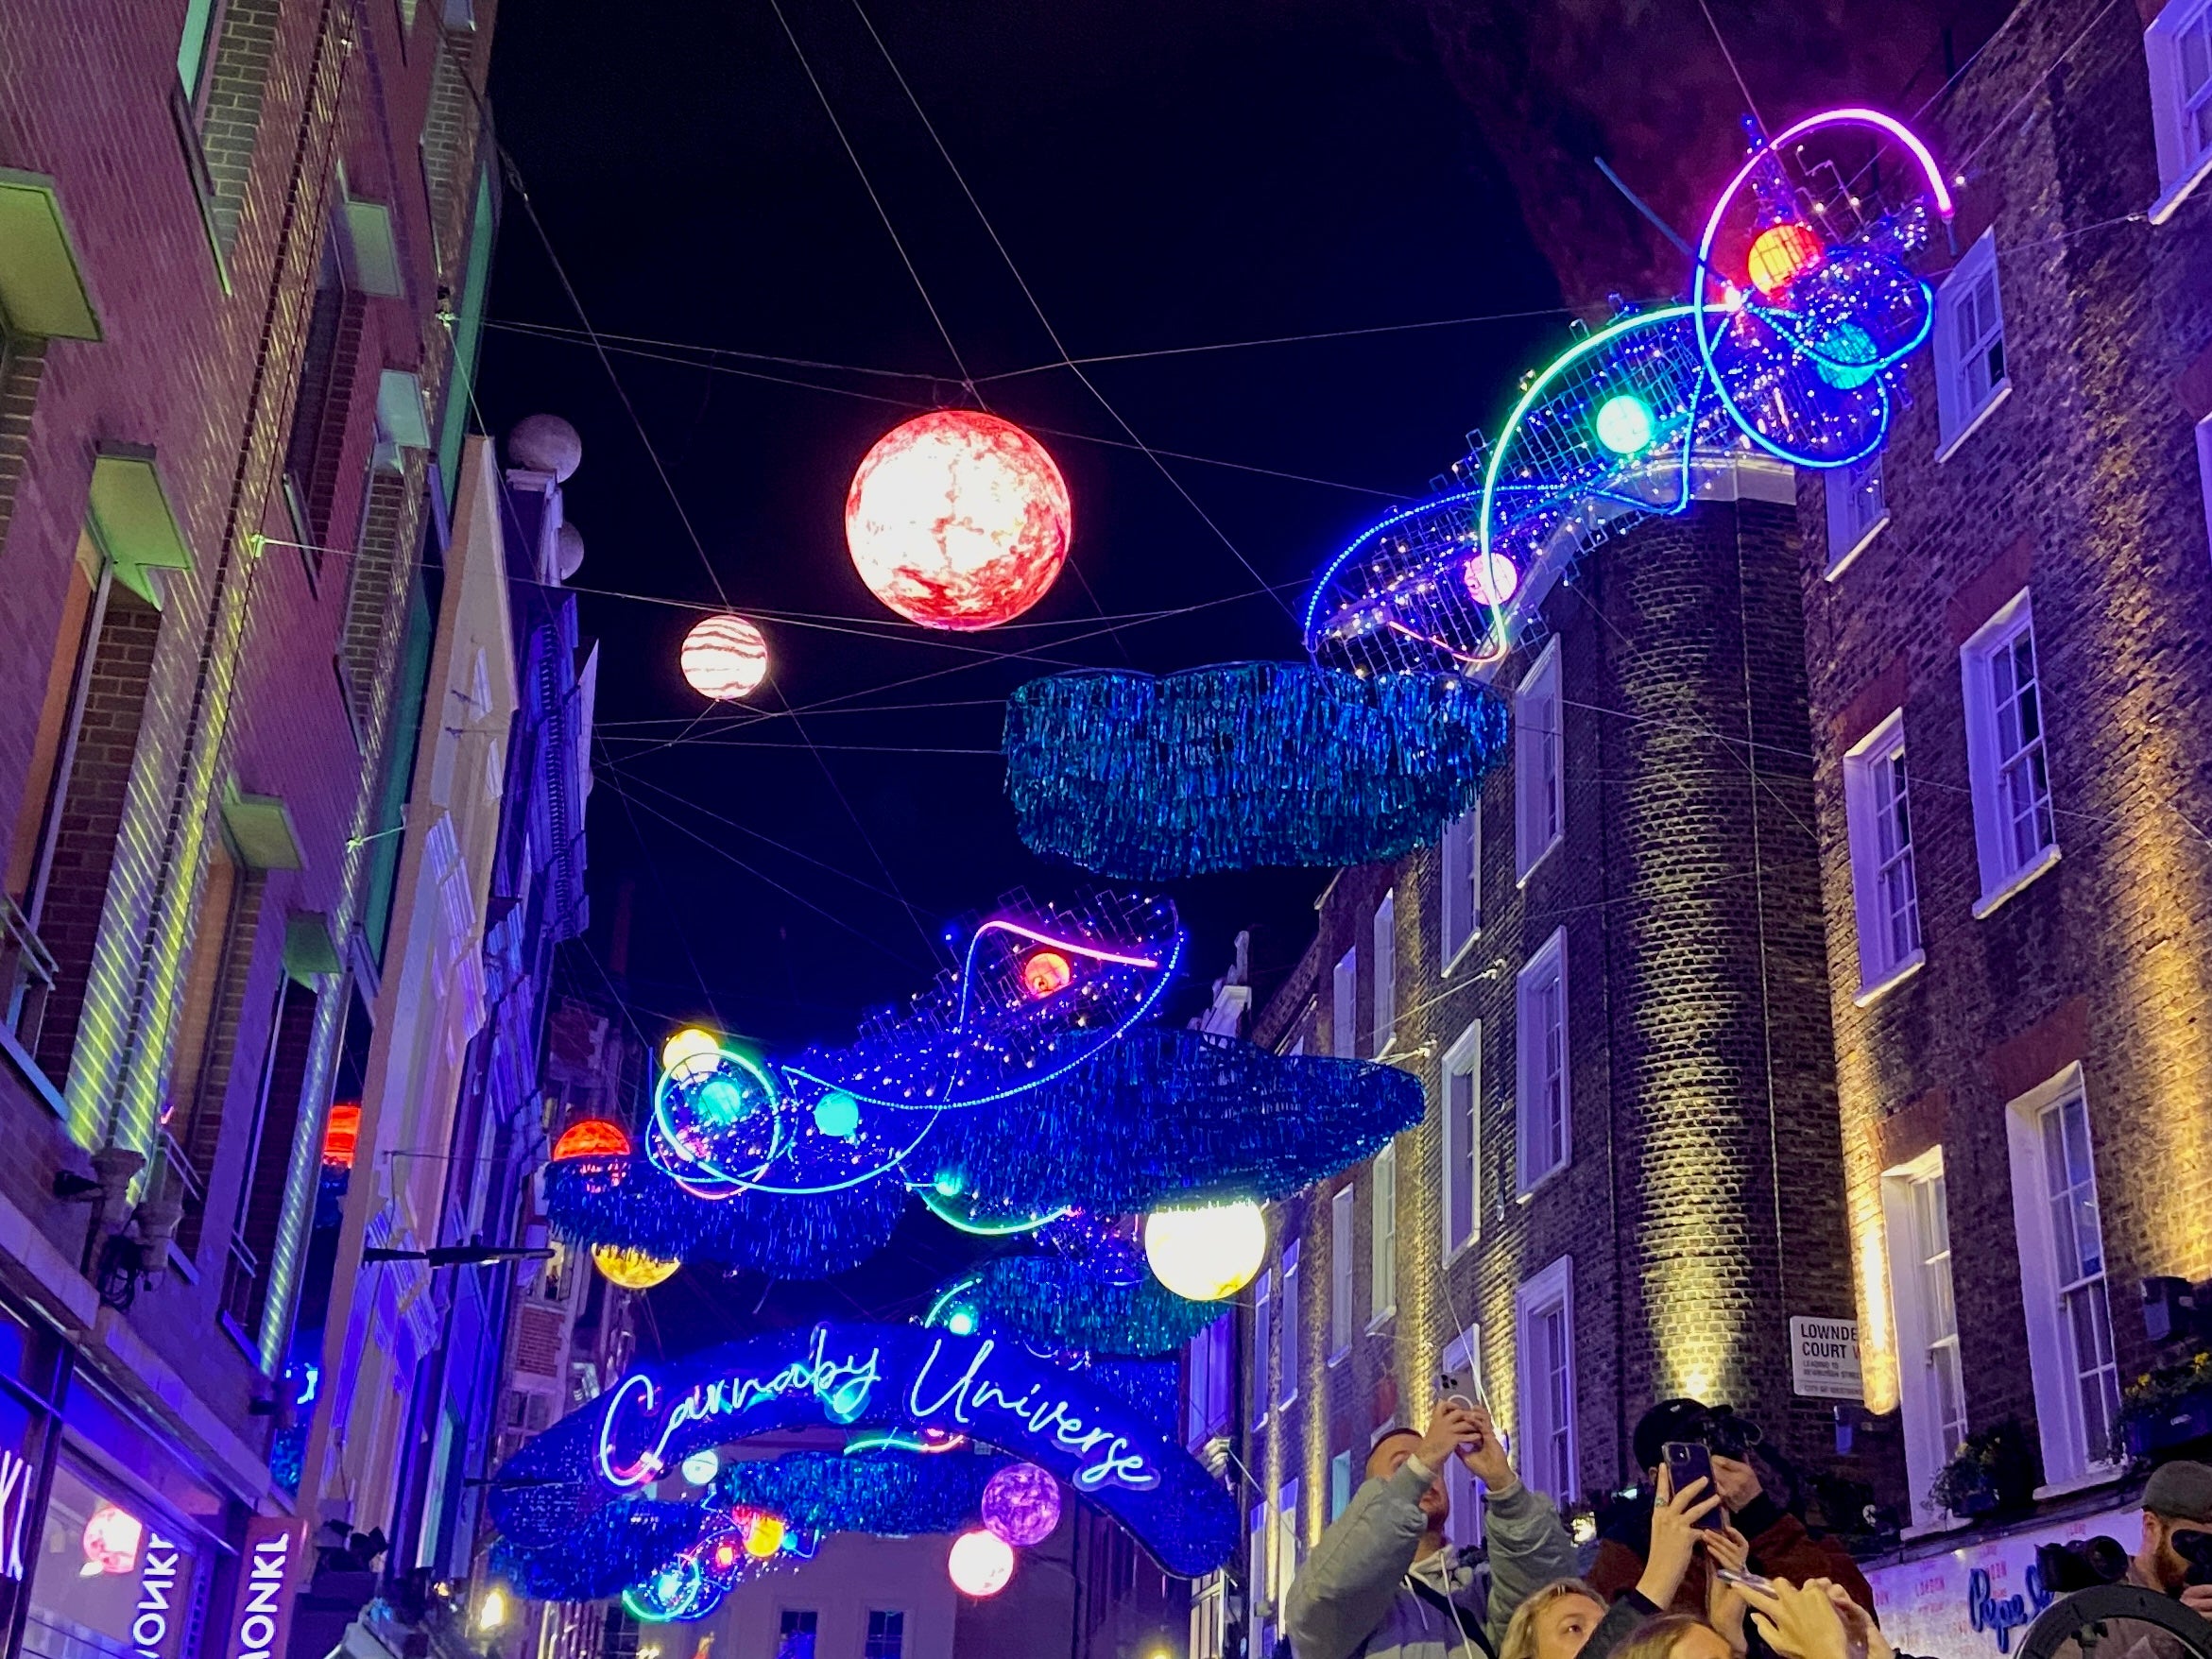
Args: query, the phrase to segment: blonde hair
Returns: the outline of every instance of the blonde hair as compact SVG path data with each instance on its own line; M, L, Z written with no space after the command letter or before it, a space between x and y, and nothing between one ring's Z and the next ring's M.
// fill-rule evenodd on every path
M1693 1615L1668 1613L1652 1617L1641 1624L1619 1646L1615 1648L1608 1659L1669 1659L1678 1641L1690 1630L1707 1626L1707 1621Z
M1570 1597L1580 1597L1589 1600L1603 1612L1605 1602L1597 1591L1583 1580L1569 1578L1550 1582L1534 1591L1516 1610L1499 1648L1498 1659L1535 1659L1536 1638L1535 1620L1541 1612L1561 1599Z

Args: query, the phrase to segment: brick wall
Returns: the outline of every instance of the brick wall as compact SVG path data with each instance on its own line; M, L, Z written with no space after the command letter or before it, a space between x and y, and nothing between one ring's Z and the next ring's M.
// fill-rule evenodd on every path
M1376 1429L1426 1414L1445 1347L1475 1325L1485 1390L1507 1423L1519 1421L1515 1293L1560 1257L1571 1258L1578 1476L1586 1497L1635 1481L1627 1431L1654 1399L1690 1391L1754 1413L1782 1448L1810 1463L1833 1461L1828 1407L1792 1394L1787 1320L1850 1314L1835 1116L1799 607L1796 517L1788 505L1746 499L1645 524L1600 551L1545 607L1563 666L1566 838L1517 885L1511 764L1483 792L1483 931L1447 974L1443 960L1437 850L1341 875L1320 902L1316 939L1295 976L1254 1019L1259 1040L1327 1052L1333 966L1349 946L1360 949L1359 1052L1372 1047L1372 915L1385 890L1396 895L1397 1019L1390 1059L1421 1077L1431 1103L1423 1123L1398 1139L1397 1314L1370 1329L1374 1173L1365 1166L1274 1209L1275 1250L1300 1241L1301 1374L1297 1404L1251 1435L1247 1462L1271 1508L1282 1480L1300 1479L1301 1533L1310 1544L1326 1519L1330 1457L1349 1449L1358 1475ZM1571 1158L1524 1196L1515 1169L1516 975L1564 927L1568 967ZM1442 1058L1480 1021L1478 1237L1447 1261L1442 1212ZM1346 1180L1355 1186L1354 1339L1333 1364L1328 1350L1331 1193Z
M2159 195L2141 19L2131 7L2092 14L2050 0L2028 0L1929 118L1936 155L1963 171L1957 248L1995 227L2011 393L1981 426L1940 462L1932 363L1919 359L1883 467L1892 523L1836 581L1824 580L1825 533L1817 479L1803 484L1807 651L1849 1211L1873 1403L1894 1405L1899 1381L1881 1226L1880 1172L1935 1145L1944 1153L1969 1426L2034 1416L2005 1103L2077 1059L2084 1070L2119 1372L2129 1379L2153 1360L2135 1294L2143 1274L2212 1274L2212 1008L2206 927L2212 916L2212 755L2198 737L2212 697L2212 579L2186 373L2212 340L2212 227L2197 197L2154 228L2144 212ZM2024 584L2032 600L2060 863L1982 919L1967 768L1960 642ZM1841 757L1874 723L1902 709L1926 968L1862 1007Z

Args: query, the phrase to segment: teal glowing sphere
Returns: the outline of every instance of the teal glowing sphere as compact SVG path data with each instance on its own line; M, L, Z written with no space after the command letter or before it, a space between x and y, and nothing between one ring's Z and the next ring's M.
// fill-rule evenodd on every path
M1878 350L1868 331L1848 320L1839 322L1811 348L1813 366L1823 381L1841 390L1853 390L1873 379L1881 368Z
M1639 453L1650 447L1654 440L1655 433L1651 411L1644 402L1632 394L1621 393L1608 400L1597 411L1595 429L1599 441L1614 453L1626 456Z
M972 1309L962 1307L953 1309L947 1317L946 1327L953 1335L965 1337L974 1334L977 1326L976 1315Z
M827 1094L816 1103L814 1114L815 1126L822 1134L839 1139L850 1139L857 1132L860 1121L859 1102L849 1093L839 1090Z

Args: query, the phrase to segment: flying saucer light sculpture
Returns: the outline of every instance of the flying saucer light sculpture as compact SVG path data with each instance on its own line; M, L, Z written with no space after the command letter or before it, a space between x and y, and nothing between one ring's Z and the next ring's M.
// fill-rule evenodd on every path
M1014 423L977 410L939 410L908 420L880 439L862 460L849 488L844 516L849 550L866 587L884 606L922 626L952 630L981 629L1007 623L1036 605L1053 586L1067 557L1072 533L1072 505L1066 482L1045 446Z
M1714 203L1699 245L1693 275L1694 331L1702 366L1728 415L1757 446L1795 466L1836 469L1864 460L1882 446L1894 414L1899 366L1930 337L1934 321L1934 291L1905 264L1927 242L1931 216L1948 219L1955 210L1945 180L1925 145L1904 124L1878 111L1846 107L1814 114L1766 140L1749 121L1750 153Z

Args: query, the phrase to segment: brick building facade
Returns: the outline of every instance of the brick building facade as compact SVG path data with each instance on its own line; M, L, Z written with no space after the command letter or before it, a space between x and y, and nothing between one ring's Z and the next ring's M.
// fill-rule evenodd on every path
M124 7L24 0L0 16L0 1325L11 1337L0 1456L26 1463L41 1495L22 1553L57 1562L0 1582L0 1651L128 1650L149 1646L63 1571L86 1506L104 1503L180 1542L186 1564L156 1659L190 1659L227 1635L241 1551L274 1550L297 1590L322 1495L297 1497L297 1430L321 1405L316 1366L287 1365L330 1137L351 1134L333 1104L356 1103L384 961L437 580L493 227L481 89L489 47L490 0L412 0L379 8L332 0L181 0Z
M1648 1404L1681 1393L1735 1404L1798 1460L1832 1450L1832 1407L1792 1393L1789 1320L1850 1314L1810 787L1796 572L1800 555L1789 474L1745 457L1702 461L1699 505L1627 531L1544 601L1549 632L1502 667L1496 683L1517 694L1515 758L1487 781L1476 817L1403 862L1344 871L1318 902L1316 937L1295 974L1254 1017L1249 1035L1270 1048L1375 1056L1415 1071L1429 1094L1426 1120L1380 1158L1274 1209L1269 1257L1234 1331L1210 1339L1243 1357L1233 1428L1251 1529L1252 1628L1266 1637L1295 1561L1357 1484L1377 1430L1426 1416L1442 1370L1473 1374L1514 1436L1525 1478L1574 1508L1638 1482L1628 1432ZM1472 1494L1460 1493L1460 1540L1474 1541Z
M1895 1410L1914 1528L1957 1525L1929 1488L1963 1436L2017 1423L2035 1462L2003 1507L2033 1486L2046 1514L2125 1505L2113 1426L2123 1390L2162 1356L2143 1283L2212 1276L2212 1080L2205 924L2212 916L2212 758L2198 732L2212 693L2212 565L2205 538L2212 486L2212 238L2182 42L2208 26L2201 2L2083 9L2026 0L1923 119L1932 145L1961 180L1951 249L1940 258L1936 349L1912 367L1912 402L1870 478L1801 481L1807 660L1850 1229L1870 1409Z

